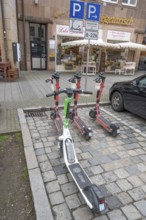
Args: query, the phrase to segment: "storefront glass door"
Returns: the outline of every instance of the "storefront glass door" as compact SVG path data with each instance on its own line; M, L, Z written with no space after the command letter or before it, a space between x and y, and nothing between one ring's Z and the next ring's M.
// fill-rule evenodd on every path
M47 68L47 59L46 42L46 25L33 23L30 23L30 42L31 60L31 66L32 70L46 70Z

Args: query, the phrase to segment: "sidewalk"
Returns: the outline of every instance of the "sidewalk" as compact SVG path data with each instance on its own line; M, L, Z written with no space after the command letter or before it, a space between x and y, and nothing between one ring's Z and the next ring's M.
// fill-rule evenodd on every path
M49 84L45 83L45 79L49 78L52 74L47 71L30 71L24 72L23 70L20 74L20 78L15 82L4 82L0 81L0 133L4 133L11 132L20 131L20 128L18 120L17 112L17 108L31 107L38 106L53 106L53 98L47 99L45 94L52 92ZM113 83L113 82L127 80L132 79L144 73L145 72L138 72L133 76L126 76L110 74L106 74L106 78L105 87L103 91L102 97L102 101L108 101L108 93L109 89ZM61 88L69 87L68 79L72 76L72 73L61 73L60 80ZM94 84L93 80L96 76L88 76L87 85L87 89L95 93L94 88ZM80 99L80 103L95 102L95 94L87 98L82 96ZM85 84L85 76L83 76L81 84L83 89ZM60 96L60 104L62 104L65 96Z

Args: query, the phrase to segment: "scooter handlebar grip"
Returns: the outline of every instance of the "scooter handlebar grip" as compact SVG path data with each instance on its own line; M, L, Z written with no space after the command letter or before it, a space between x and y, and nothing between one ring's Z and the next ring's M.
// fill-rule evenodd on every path
M55 95L56 93L54 91L53 93L47 94L46 97L50 97Z

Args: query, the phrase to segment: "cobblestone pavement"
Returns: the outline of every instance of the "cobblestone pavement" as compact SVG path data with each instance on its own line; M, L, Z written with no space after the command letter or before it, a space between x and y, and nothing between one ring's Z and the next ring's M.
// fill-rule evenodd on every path
M39 117L26 117L27 123L31 136L35 152L48 197L52 212L55 220L82 220L80 219L89 220L142 220L146 219L146 125L145 120L126 112L118 113L113 112L110 106L102 107L101 115L102 114L108 119L120 126L120 133L116 138L112 137L99 125L88 117L89 108L85 108L79 109L79 114L94 131L94 135L90 141L85 141L72 122L69 127L69 128L75 144L75 148L77 155L79 161L93 182L98 185L105 195L108 205L108 209L101 215L93 215L85 203L71 176L65 166L59 150L57 147L57 133L54 125L49 116L49 112L45 112L43 116Z
M36 106L44 106L53 105L53 99L47 99L46 96L47 93L51 92L50 85L45 83L45 79L49 78L52 74L47 71L42 71L44 72L38 71L22 71L20 74L20 78L15 82L4 82L0 81L0 133L5 133L9 132L20 131L20 128L18 120L17 112L17 108L20 108ZM113 82L127 80L132 79L144 73L145 72L138 72L133 76L124 76L120 75L106 74L106 78L105 87L103 91L102 97L102 101L108 101L108 91ZM68 80L74 73L61 73L60 80L61 88L65 88L69 86ZM87 89L94 91L94 84L93 80L96 76L89 76L87 83ZM84 103L91 102L95 102L95 95L88 97L88 99L84 97L80 97L80 102ZM85 75L82 78L82 87L84 90L85 80ZM64 96L60 96L60 103L63 103Z

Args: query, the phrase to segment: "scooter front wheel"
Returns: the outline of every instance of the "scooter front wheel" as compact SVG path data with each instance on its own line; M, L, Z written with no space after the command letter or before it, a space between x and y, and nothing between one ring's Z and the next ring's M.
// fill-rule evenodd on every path
M95 109L91 109L89 112L89 116L93 119L97 118L96 117L96 110Z
M53 120L55 120L56 116L56 113L54 111L50 113L50 118Z

